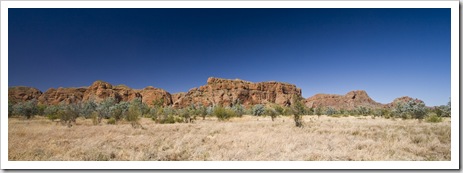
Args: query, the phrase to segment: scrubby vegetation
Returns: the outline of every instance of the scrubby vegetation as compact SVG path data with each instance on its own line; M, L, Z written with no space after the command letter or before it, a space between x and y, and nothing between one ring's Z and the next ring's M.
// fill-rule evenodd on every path
M130 102L118 101L113 98L108 98L99 102L91 101L70 104L62 103L58 105L44 105L38 104L37 100L32 100L25 102L20 102L15 104L8 102L8 117L17 116L26 119L30 119L36 116L44 116L53 121L59 120L64 125L71 127L75 124L77 118L81 117L86 119L90 118L95 125L101 124L104 118L110 124L118 124L119 121L129 122L135 128L140 127L138 122L140 118L144 117L151 118L154 122L162 124L181 123L194 123L201 116L203 121L208 117L215 117L221 121L225 121L235 117L241 117L246 114L262 117L269 116L273 122L279 116L292 116L296 127L303 127L302 115L316 115L319 117L323 115L334 117L359 116L371 116L374 118L382 117L388 119L416 119L427 122L441 122L443 117L450 117L451 103L431 108L426 107L424 103L414 100L396 103L392 108L377 108L373 109L365 106L358 106L353 110L337 109L333 107L320 107L308 108L303 102L302 98L294 96L290 106L282 106L275 104L258 104L248 107L243 106L240 100L237 100L228 106L220 105L207 106L200 104L193 105L183 108L175 108L164 105L164 101L162 98L152 102L155 104L150 107L139 98L134 99Z

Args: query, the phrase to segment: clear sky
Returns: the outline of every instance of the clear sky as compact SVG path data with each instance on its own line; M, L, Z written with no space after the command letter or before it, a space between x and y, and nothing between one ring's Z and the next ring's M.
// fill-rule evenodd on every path
M256 82L273 80L291 83L302 89L302 94L306 98L318 93L344 94L352 90L366 90L371 98L381 103L388 103L399 96L408 96L421 99L429 106L447 104L450 96L450 9L14 9L10 8L8 17L9 41L8 86L33 86L44 92L49 88L90 86L95 80L103 80L115 85L124 84L132 88L140 89L149 86L166 89L170 93L185 92L192 88L205 85L208 77L235 78Z

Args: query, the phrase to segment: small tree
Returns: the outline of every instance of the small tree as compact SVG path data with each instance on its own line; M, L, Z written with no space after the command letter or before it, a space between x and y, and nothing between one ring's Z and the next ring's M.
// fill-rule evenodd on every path
M203 119L204 120L205 120L207 113L208 115L207 109L204 105L200 104L198 107L198 113Z
M415 101L413 100L409 100L411 101L407 102L406 107L408 109L407 111L415 118L420 120L421 121L425 116L427 112L427 109L424 103L422 102Z
M302 116L305 110L306 109L304 104L302 102L302 98L298 97L293 97L292 110L294 116L294 120L296 127L302 127Z
M35 99L34 99L24 102L17 103L17 104L13 106L13 110L14 114L19 115L26 117L26 119L30 119L31 118L38 113L37 102L37 100Z
M93 113L94 112L95 112L98 105L92 100L88 100L88 101L81 103L80 116L84 117L85 118L90 118Z
M323 114L324 110L323 107L316 107L314 111L315 111L315 113L318 117L319 119L322 114Z
M130 104L127 113L126 120L131 123L132 127L135 128L141 127L141 126L138 121L139 121L139 117L142 113L141 108L141 100L139 99L134 99Z
M277 111L273 108L271 107L267 107L265 110L265 114L271 117L271 118L273 122L274 120L278 115Z
M106 118L107 119L111 117L111 107L116 104L116 100L114 98L111 97L104 99L101 103L100 102L96 108L96 110L98 113L98 124L102 122L100 121L104 118Z
M51 105L47 107L44 111L44 113L48 118L48 120L49 118L52 122L60 117L58 115L59 107L55 105Z

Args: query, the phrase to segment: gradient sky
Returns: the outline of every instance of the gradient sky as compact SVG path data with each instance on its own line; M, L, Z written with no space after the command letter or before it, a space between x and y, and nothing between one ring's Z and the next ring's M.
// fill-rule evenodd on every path
M450 96L450 9L14 9L10 8L8 17L9 41L8 86L33 86L44 92L49 88L90 86L95 80L103 80L115 85L124 84L132 88L140 89L149 86L166 89L170 93L185 92L192 88L204 85L209 76L234 79L238 78L249 81L256 82L273 80L291 83L302 89L302 94L306 98L318 93L344 94L352 90L366 90L370 97L380 103L388 103L399 96L408 96L421 99L429 106L447 104Z

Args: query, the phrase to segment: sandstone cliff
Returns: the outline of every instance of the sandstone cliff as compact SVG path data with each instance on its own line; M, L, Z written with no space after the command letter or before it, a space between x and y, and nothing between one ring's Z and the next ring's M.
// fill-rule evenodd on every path
M247 106L259 104L275 103L281 105L291 105L292 98L296 96L301 96L301 90L294 85L280 82L264 82L254 83L238 79L233 80L210 77L207 81L207 84L198 88L194 88L183 94L176 94L175 97L174 107L184 107L193 104L202 104L206 106L217 105L229 106L238 101Z

